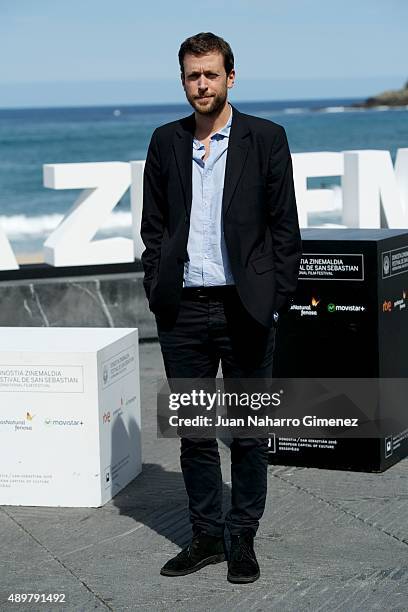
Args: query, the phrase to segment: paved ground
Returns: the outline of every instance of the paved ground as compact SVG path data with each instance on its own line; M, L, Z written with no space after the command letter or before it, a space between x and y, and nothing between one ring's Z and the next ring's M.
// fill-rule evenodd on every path
M141 345L143 430L143 472L122 492L100 509L41 508L0 506L0 610L55 610L84 611L99 610L159 612L291 611L408 611L408 458L383 474L370 474L278 466L269 468L269 490L266 510L256 542L256 548L261 567L261 578L253 585L233 586L226 581L227 563L210 566L197 573L182 578L167 578L159 575L159 568L189 540L190 533L184 488L179 468L179 440L157 440L155 433L155 379L163 374L158 344ZM9 593L66 593L65 605L35 604L11 604L6 601ZM225 484L225 504L229 504L229 449L220 442Z

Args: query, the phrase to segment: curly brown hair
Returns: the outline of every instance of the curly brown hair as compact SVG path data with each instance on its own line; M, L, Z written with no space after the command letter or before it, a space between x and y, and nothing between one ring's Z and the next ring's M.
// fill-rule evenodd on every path
M230 45L222 38L210 32L202 32L188 38L181 44L178 55L181 73L184 75L184 66L183 62L186 54L199 55L203 55L212 52L218 52L223 55L226 74L229 75L234 66L234 56Z

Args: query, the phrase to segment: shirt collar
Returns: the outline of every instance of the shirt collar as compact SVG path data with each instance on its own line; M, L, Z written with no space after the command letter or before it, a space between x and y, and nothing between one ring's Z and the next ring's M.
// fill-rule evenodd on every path
M230 134L230 132L232 121L232 108L230 105L230 115L228 120L224 127L219 130L212 135L212 137L216 135L220 135L228 138Z
M218 130L213 134L212 133L211 139L214 139L218 137L225 138L229 138L231 126L232 124L232 107L230 104L230 114L229 118L227 122L222 128ZM193 145L195 149L200 149L198 148L204 147L200 141L195 138L193 140Z

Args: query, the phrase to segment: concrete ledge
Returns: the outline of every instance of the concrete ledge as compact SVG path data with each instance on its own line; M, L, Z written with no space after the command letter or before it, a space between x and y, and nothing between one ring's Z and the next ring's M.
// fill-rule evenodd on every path
M131 273L106 274L87 276L75 276L60 278L46 278L15 280L3 280L0 284L0 326L111 327L139 327L139 337L143 340L157 338L155 319L149 309L142 282L144 272L129 272Z

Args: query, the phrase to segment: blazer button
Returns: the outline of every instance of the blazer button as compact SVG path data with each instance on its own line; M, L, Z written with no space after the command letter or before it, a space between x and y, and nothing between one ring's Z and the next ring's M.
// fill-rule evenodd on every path
M188 216L186 215L185 214L184 220L187 225L188 220Z

